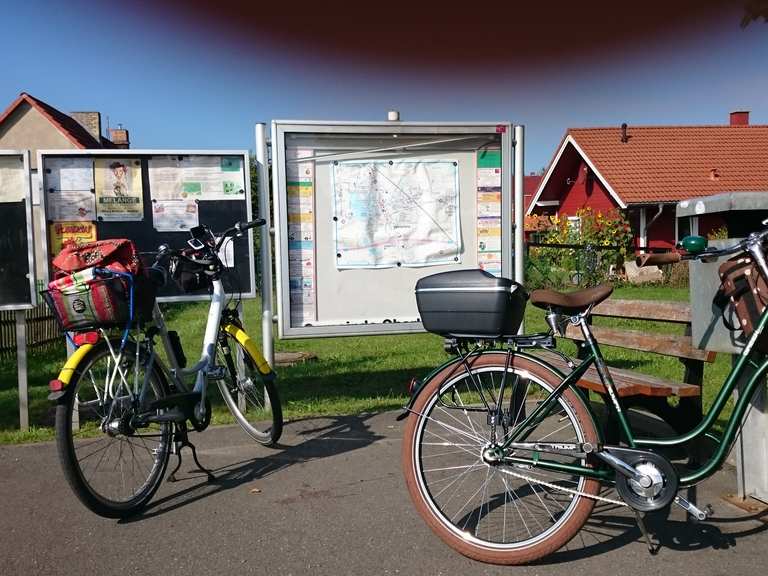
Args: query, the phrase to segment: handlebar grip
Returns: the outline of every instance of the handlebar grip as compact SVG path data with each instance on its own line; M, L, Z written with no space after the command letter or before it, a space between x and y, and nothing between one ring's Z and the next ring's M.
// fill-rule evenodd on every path
M237 226L240 232L243 232L256 227L262 226L266 224L266 219L258 219L248 222L239 222Z
M636 257L636 263L638 267L669 264L675 263L681 261L681 255L676 252L667 252L669 253L651 254L643 254Z

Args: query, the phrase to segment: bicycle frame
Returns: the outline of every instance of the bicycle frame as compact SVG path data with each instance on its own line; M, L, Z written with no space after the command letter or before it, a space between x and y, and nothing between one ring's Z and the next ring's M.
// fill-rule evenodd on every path
M164 350L170 363L171 369L168 374L179 389L186 392L199 392L204 399L207 389L207 373L214 364L215 358L215 351L224 304L225 294L222 281L218 279L212 282L213 288L200 359L195 365L189 368L180 368L178 359L171 343L164 317L157 302L155 302L153 313L153 320L159 332ZM196 374L195 383L191 390L183 381L183 377L192 374ZM155 353L153 348L149 359L150 366L155 360Z
M629 423L626 413L618 399L618 394L597 342L594 338L584 316L576 322L583 332L588 349L588 356L568 374L547 399L543 402L513 430L502 445L503 450L524 438L542 418L546 416L566 389L574 387L588 368L594 364L611 401L609 408L619 424L627 444L633 448L646 448L679 446L706 435L718 444L716 451L700 468L679 479L682 487L693 485L710 476L721 466L734 442L744 415L768 368L768 358L763 358L759 364L752 357L753 346L768 323L768 310L761 317L757 327L722 386L711 407L700 423L692 430L682 435L666 438L644 438L635 436ZM531 459L509 456L507 460L552 470L580 474L591 477L604 478L600 470L576 465L568 465L540 458L537 453ZM710 432L737 384L745 376L749 377L739 396L722 437L718 437Z

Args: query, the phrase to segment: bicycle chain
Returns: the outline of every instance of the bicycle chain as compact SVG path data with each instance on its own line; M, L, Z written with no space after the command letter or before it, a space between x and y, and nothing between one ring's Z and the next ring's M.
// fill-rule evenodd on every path
M534 482L541 485L577 496L582 496L595 500L621 506L628 506L628 504L623 501L596 495L594 495L568 488L532 477L505 469L500 472L511 475L527 481L529 483Z

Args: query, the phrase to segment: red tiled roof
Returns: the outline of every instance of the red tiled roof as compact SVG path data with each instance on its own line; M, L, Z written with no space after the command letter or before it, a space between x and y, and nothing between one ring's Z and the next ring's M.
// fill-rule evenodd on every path
M626 204L669 202L723 192L746 191L768 191L768 125L747 125L743 126L628 126L629 141L621 142L621 128L581 128L569 129L566 136L570 135L604 179Z
M96 139L81 125L76 120L44 102L26 93L22 92L18 98L0 115L0 126L4 121L21 104L25 102L37 110L47 119L66 137L78 148L111 148L115 146L110 141L105 138Z

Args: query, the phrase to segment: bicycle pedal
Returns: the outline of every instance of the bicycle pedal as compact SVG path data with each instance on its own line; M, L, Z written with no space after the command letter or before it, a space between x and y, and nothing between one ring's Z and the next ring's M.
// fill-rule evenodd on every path
M216 381L224 379L227 375L227 371L225 366L216 365L209 368L206 373L207 377L212 380Z
M674 503L685 510L691 517L693 521L697 522L706 520L706 519L714 514L713 507L709 504L705 505L703 510L697 507L697 506L678 495L674 498Z

